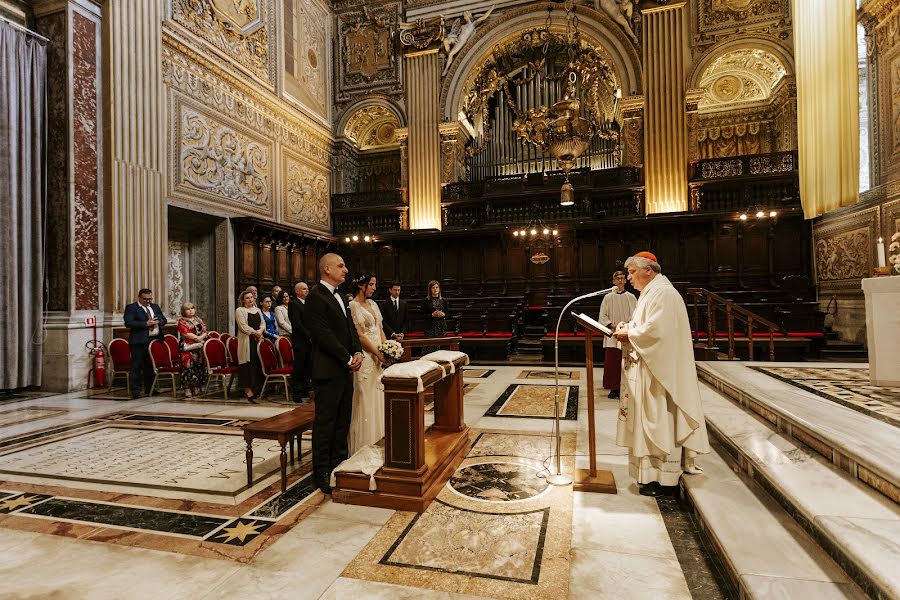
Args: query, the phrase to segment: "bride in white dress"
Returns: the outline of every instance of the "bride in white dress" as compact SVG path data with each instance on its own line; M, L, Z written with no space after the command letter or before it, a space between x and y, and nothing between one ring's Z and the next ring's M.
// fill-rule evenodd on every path
M367 445L374 444L384 437L384 389L380 379L382 365L388 365L389 361L378 351L378 347L385 339L382 327L382 315L376 303L371 299L376 289L377 283L376 277L371 275L362 275L355 278L353 284L357 293L349 305L364 353L364 360L360 369L354 373L354 389L349 437L349 450L351 456Z

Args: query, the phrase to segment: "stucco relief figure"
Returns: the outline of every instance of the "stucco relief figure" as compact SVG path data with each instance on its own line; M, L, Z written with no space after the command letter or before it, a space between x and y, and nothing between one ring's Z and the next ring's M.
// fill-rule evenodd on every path
M471 37L474 33L478 25L486 20L491 14L494 9L493 5L489 10L478 18L474 20L471 11L465 11L463 17L455 19L451 25L450 32L443 39L443 48L446 55L446 63L442 73L442 77L446 75L456 55Z
M632 29L631 24L633 13L633 7L637 0L595 0L599 8L603 10L606 14L622 27L633 42L637 43L637 39Z

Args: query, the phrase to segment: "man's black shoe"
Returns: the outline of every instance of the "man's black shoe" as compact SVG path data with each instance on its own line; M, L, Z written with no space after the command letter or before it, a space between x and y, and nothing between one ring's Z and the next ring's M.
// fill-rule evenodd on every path
M617 399L621 396L619 390L612 390L608 395L609 400L610 399Z

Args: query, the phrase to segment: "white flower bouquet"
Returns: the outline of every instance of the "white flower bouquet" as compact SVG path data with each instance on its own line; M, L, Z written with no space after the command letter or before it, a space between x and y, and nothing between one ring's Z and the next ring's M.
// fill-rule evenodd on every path
M888 261L893 267L896 272L900 274L900 232L897 232L891 236L891 242L888 249L890 253Z
M401 344L394 340L386 340L379 345L378 350L380 352L387 358L393 361L398 361L403 357L404 350Z

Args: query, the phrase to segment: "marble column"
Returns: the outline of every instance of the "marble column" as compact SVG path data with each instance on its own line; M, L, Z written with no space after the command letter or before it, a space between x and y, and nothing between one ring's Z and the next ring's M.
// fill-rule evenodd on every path
M35 29L48 38L48 100L47 123L48 132L47 161L48 180L46 200L47 220L47 288L45 298L35 299L45 311L45 332L42 388L54 391L67 391L85 387L90 362L84 344L93 338L93 328L86 325L86 317L94 317L102 328L103 289L100 283L103 271L100 258L103 246L100 233L102 193L101 148L99 134L101 19L99 1L86 0L48 1L35 2Z
M467 130L457 121L450 121L439 124L441 160L441 185L455 182L467 179L466 172L465 145L469 138Z
M439 121L440 117L439 100L440 74L438 52L436 48L405 54L405 65L408 117L408 168L409 222L411 229L441 229L441 167Z
M685 105L685 63L687 52L687 32L684 2L642 10L644 71L644 86L646 98L646 110L644 131L645 149L644 157L646 200L646 214L683 211L688 209L687 186L687 151Z
M162 22L165 17L165 0L142 0L138 2L105 2L103 7L104 39L103 61L105 85L103 103L105 144L104 163L105 218L104 222L106 311L117 318L141 287L152 288L157 298L162 298L167 290L165 273L167 240L166 209L164 186L167 127L164 92L161 76L161 52Z

